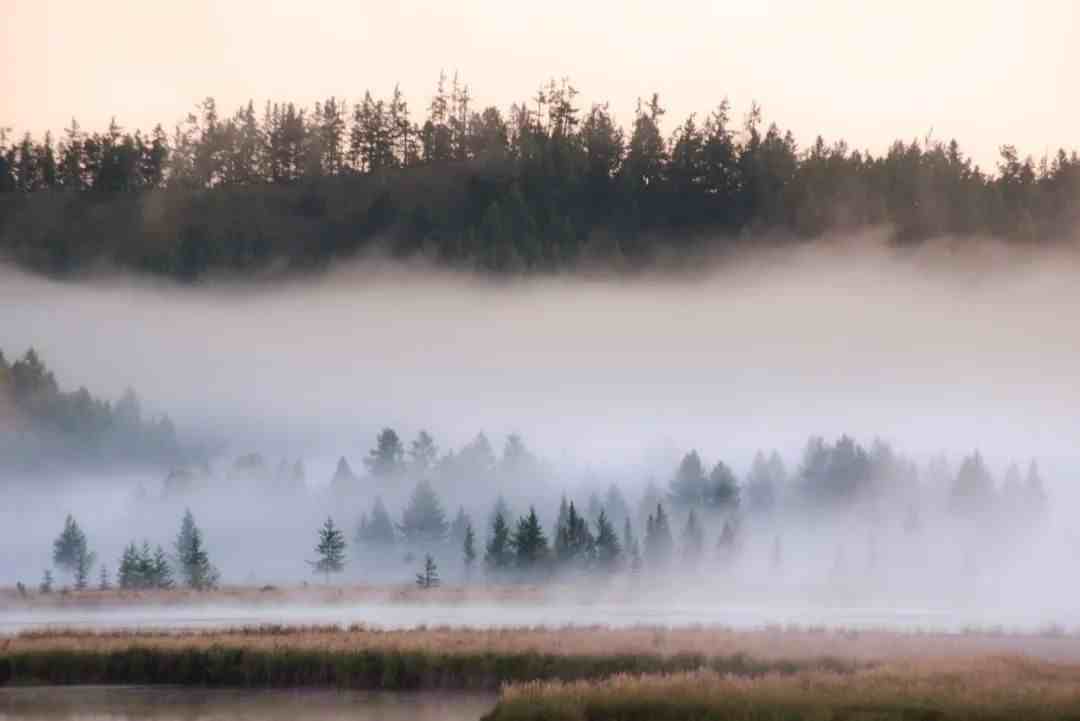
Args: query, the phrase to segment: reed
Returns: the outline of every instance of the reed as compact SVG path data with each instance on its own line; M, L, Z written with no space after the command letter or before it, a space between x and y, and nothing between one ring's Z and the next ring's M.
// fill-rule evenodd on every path
M567 682L528 682L505 687L497 707L485 717L485 721L712 721L856 721L960 721L991 721L1080 719L1080 666L1055 664L1018 657L985 657L965 660L911 662L860 669L850 673L810 670L787 675L769 674L753 677L742 677L711 670L659 675L620 674L603 680Z

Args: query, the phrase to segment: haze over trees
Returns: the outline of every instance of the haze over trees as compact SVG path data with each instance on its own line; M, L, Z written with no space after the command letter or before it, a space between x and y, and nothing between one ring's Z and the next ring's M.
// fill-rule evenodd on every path
M584 104L570 81L552 81L507 110L476 107L468 85L442 75L426 108L410 108L399 88L385 99L361 92L352 103L333 96L305 109L287 101L247 104L228 113L208 97L182 122L145 131L125 128L115 119L107 129L89 132L73 121L60 138L0 135L0 248L26 267L63 275L102 262L190 280L212 270L250 271L283 259L292 268L313 268L362 251L376 250L400 258L423 255L444 266L496 273L536 273L592 265L615 269L646 266L674 256L697 257L693 249L721 250L748 236L761 243L878 226L891 227L898 242L913 243L938 235L985 235L1025 242L1050 242L1067 234L1079 220L1080 156L1062 149L1035 159L1004 143L996 168L979 168L954 139L900 138L881 154L852 148L841 139L797 139L753 106L739 117L722 97L685 119L668 118L657 94L642 97L627 128L616 122L606 103Z
M111 402L94 397L84 386L74 391L62 391L55 375L32 347L19 358L9 362L0 349L0 455L0 470L36 471L59 466L105 466L111 463L145 464L176 463L192 455L193 451L181 448L174 426L166 415L152 416L143 410L141 400L134 390L128 389L118 401Z

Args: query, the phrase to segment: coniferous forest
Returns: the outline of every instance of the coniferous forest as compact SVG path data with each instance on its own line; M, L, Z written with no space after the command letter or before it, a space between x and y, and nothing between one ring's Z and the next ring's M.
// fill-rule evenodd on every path
M107 129L87 132L74 119L61 138L0 135L0 253L33 270L64 276L103 264L191 280L208 273L241 273L267 268L312 269L362 252L398 258L423 257L440 266L504 273L542 273L580 268L635 269L719 252L738 244L778 244L874 227L887 227L896 243L913 244L938 235L992 237L1027 243L1051 243L1066 236L1080 219L1080 156L1064 149L1040 158L1026 157L1011 145L1002 145L996 168L977 167L956 142L925 138L898 140L881 155L849 147L843 140L801 139L766 119L757 105L738 115L725 100L703 115L671 119L656 94L639 101L631 127L621 127L605 103L585 107L570 81L551 82L507 111L474 105L468 85L442 75L426 108L410 108L399 89L386 99L366 93L355 103L332 97L307 108L288 102L249 103L229 114L208 97L183 121L144 132L113 121Z

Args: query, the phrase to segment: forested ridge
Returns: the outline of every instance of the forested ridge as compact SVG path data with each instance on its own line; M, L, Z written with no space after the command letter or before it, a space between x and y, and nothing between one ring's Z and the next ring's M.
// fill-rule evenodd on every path
M819 137L805 147L777 124L766 124L757 105L737 119L725 100L708 113L671 122L657 95L639 102L631 128L619 127L605 103L583 108L571 83L553 81L505 113L496 107L474 108L468 85L441 75L430 103L419 113L410 109L399 89L385 100L366 93L354 104L332 97L307 109L290 102L268 102L259 110L253 101L226 116L209 97L169 132L161 124L149 132L126 130L115 120L104 132L84 132L74 120L62 138L0 135L0 251L27 267L56 274L75 272L99 262L191 280L209 271L249 271L277 262L293 268L317 267L365 249L403 258L422 254L441 265L499 272L548 272L591 264L619 269L647 266L661 258L690 257L690 251L718 251L735 242L776 243L875 226L892 227L897 242L915 242L940 234L993 236L1015 241L1050 242L1069 233L1080 219L1080 157L1063 149L1037 161L1004 144L996 169L975 166L955 141L899 140L880 156Z
M114 403L94 396L84 386L72 392L62 390L54 374L32 348L13 361L8 361L0 350L0 471L17 469L34 470L69 465L82 467L120 463L174 463L189 458L178 441L173 423L167 416L146 414L137 393L130 388Z

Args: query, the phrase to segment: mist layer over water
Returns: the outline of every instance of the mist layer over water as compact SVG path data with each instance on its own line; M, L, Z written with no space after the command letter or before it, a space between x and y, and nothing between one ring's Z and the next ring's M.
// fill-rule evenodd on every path
M349 623L558 624L596 618L613 623L714 623L741 625L782 622L925 626L1076 624L1076 537L1064 512L1079 499L1071 480L1077 465L1080 339L1067 314L1080 300L1075 255L941 245L906 253L859 244L789 250L781 257L756 256L692 278L560 278L494 283L417 269L339 269L324 276L269 285L213 283L193 288L151 286L125 278L61 284L6 271L0 279L0 345L11 357L32 344L62 380L114 398L133 385L153 410L168 411L183 433L227 440L211 485L184 498L159 498L166 469L72 478L62 485L25 477L5 478L0 530L5 549L0 584L33 583L48 564L52 541L69 512L78 515L95 549L112 567L127 542L144 538L169 546L184 507L193 508L226 582L254 585L308 579L315 530L331 512L350 537L359 517L380 494L396 520L413 484L363 482L346 498L327 488L337 457L347 456L358 469L379 428L392 425L407 439L422 427L432 431L443 449L458 447L483 429L495 439L517 431L553 470L541 484L469 482L437 488L451 514L460 505L476 520L481 547L493 498L503 494L519 514L534 503L549 530L561 494L579 497L617 481L635 510L648 478L665 488L683 452L698 447L709 464L723 459L743 478L756 450L777 448L794 471L808 435L884 437L919 462L942 450L955 460L979 447L998 479L1009 462L1038 458L1052 499L1046 525L1018 544L995 527L954 521L939 501L917 544L901 533L902 507L883 507L856 520L803 513L750 527L739 564L662 581L667 597L635 604L560 602L509 609L503 616L487 606L343 606L329 610L303 606L186 610L19 611L0 620L8 629L42 623L170 625L276 621ZM258 450L270 460L303 458L308 472L304 498L281 498L225 479L232 457ZM352 548L344 581L410 583L417 563L404 551L364 563ZM784 573L770 571L770 548L783 535ZM459 579L457 548L442 566L449 581ZM706 546L713 549L720 524L707 527ZM134 501L139 485L153 500Z

